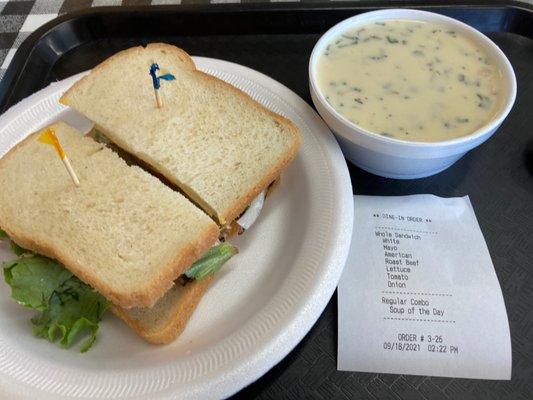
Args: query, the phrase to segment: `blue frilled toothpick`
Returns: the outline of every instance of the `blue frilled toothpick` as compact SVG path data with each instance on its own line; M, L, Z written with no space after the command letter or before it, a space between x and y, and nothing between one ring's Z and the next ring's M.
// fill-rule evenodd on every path
M160 70L158 63L153 63L150 67L149 74L151 75L157 104L157 107L160 108L163 106L159 91L160 87L160 80L170 81L175 80L175 76L169 73L160 76L156 76L156 71Z

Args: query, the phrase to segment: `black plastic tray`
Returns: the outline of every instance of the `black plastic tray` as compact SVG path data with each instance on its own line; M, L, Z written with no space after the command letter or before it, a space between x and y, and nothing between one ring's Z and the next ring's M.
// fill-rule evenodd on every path
M91 68L110 55L129 46L158 41L174 43L192 54L224 59L245 65L260 71L287 85L311 104L308 88L307 65L311 50L321 33L344 18L369 10L394 6L429 10L457 18L488 34L508 56L515 70L518 82L518 96L512 112L494 137L464 157L449 169L433 177L409 181L398 181L376 177L350 165L353 187L356 194L395 195L430 193L442 196L470 196L483 231L502 287L510 322L513 350L513 373L511 382L478 381L459 379L340 372L336 371L336 295L332 299L314 328L289 356L257 382L237 394L235 398L344 399L475 399L533 399L533 270L533 165L533 7L516 2L453 3L435 2L418 3L373 1L317 4L224 5L96 8L60 17L34 32L19 48L0 85L0 110L4 110L13 104L52 82Z

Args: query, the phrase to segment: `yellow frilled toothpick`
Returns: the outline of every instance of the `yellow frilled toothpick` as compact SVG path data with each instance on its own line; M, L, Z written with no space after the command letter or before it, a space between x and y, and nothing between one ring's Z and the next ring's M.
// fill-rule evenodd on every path
M53 129L47 128L43 131L42 131L38 138L38 141L45 144L52 145L61 159L74 183L77 187L81 184L74 170L55 133Z

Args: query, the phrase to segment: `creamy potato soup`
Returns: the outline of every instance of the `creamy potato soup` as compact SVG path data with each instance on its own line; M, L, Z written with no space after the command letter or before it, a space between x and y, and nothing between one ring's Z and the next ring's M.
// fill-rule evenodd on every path
M348 31L334 39L320 56L317 65L317 79L320 90L332 107L349 120L367 130L388 137L406 140L423 141L440 141L468 135L489 122L501 107L502 78L500 70L486 52L472 40L444 25L408 20L388 20L363 25Z

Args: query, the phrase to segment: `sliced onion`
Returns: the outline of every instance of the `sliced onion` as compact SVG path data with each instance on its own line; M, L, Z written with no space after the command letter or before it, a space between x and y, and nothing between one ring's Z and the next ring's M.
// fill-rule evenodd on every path
M240 216L236 222L241 227L246 230L251 227L258 217L263 207L265 198L266 197L267 189L263 190L250 204L247 210Z

